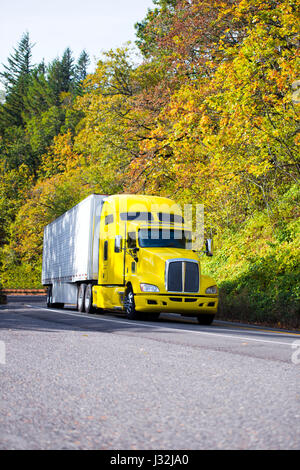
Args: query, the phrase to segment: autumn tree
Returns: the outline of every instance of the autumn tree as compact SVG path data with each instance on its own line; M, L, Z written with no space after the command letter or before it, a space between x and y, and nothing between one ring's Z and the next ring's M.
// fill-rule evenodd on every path
M297 110L291 99L292 84L296 79L297 63L297 26L296 5L294 1L258 1L222 2L178 1L175 6L153 16L143 31L143 35L157 41L158 47L152 49L152 62L168 71L163 85L170 91L149 134L141 143L140 157L131 163L131 174L140 174L135 190L163 191L204 202L214 222L227 225L242 221L258 204L267 208L280 189L284 190L298 175L297 149ZM150 99L155 97L153 86Z
M8 59L8 65L4 66L1 76L6 89L5 96L0 105L0 193L1 197L0 232L0 265L6 266L7 259L11 260L10 267L22 259L11 255L19 250L15 239L12 247L12 227L17 227L15 219L29 191L39 179L44 177L43 161L52 151L52 145L59 147L54 138L61 133L66 134L68 139L72 140L77 125L82 116L81 112L73 109L73 103L76 97L81 91L81 85L86 73L86 69L88 62L88 54L83 52L76 63L69 48L65 50L61 59L57 59L48 65L43 62L34 66L31 62L31 53L32 45L29 38L29 34L25 33L20 42ZM69 162L72 158L72 154L68 156L62 152L62 158Z

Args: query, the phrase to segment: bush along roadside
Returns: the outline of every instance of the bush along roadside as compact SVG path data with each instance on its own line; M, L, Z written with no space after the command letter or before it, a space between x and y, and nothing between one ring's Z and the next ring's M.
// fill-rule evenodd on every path
M286 328L300 328L300 225L299 218L295 211L299 192L293 191L283 197L278 205L279 209L274 222L266 211L256 213L239 230L223 233L214 257L206 262L205 271L217 280L220 292L220 306L218 314L218 318L226 320L247 322Z
M0 304L6 304L7 302L7 296L3 293L2 288L0 283Z

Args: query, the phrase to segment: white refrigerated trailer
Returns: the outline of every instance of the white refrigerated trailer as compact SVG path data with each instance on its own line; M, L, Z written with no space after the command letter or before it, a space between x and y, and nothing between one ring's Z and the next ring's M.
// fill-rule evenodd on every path
M42 267L42 284L48 287L47 298L47 306L62 306L66 303L71 304L77 304L78 292L78 286L81 282L94 281L98 281L99 259L99 251L100 219L102 207L106 196L102 195L92 194L44 228L43 258Z
M216 313L218 304L218 292L215 280L201 273L199 254L192 250L189 241L192 235L190 224L185 226L180 207L174 201L163 197L129 194L120 194L108 196L92 194L44 228L42 283L48 287L47 303L48 307L69 304L76 305L78 310L91 313L95 308L105 310L124 311L129 319L138 319L142 314L155 319L162 312L172 312L187 316L196 316L200 324L211 324ZM207 242L206 254L210 257L211 251Z

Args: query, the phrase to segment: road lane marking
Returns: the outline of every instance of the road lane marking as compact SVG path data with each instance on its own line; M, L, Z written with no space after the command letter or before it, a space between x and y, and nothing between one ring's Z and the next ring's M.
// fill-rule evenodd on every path
M284 342L260 339L243 336L222 334L216 332L198 331L187 329L182 329L170 327L163 327L158 325L140 322L141 321L136 322L131 320L130 321L105 318L101 318L95 315L84 314L68 312L60 310L44 308L42 307L35 307L31 305L25 305L36 310L46 311L49 313L54 312L66 315L75 317L88 318L99 321L112 323L125 324L131 326L144 326L148 328L154 328L167 331L173 331L183 333L183 332L192 333L198 335L218 336L225 338L237 339L241 341L250 341L254 342L267 343L279 345L283 345L291 347L291 342Z
M255 333L253 334L260 333L266 333L270 335L268 336L273 336L274 334L283 335L290 335L295 337L299 337L300 335L300 334L296 333L280 331L275 331L277 330L272 331L268 330L254 328L248 327L250 328L244 327L231 327L221 326L217 325L217 320L214 326L218 326L218 331L229 331L233 332L241 330L246 330L250 333Z
M236 329L242 329L246 330L262 332L269 333L273 333L283 335L287 335L300 336L300 333L276 330L271 329L266 329L262 327L249 325L249 326L228 325L228 326L218 323L218 320L215 321L216 326L220 326L220 328L224 328L226 330L230 331L231 327L233 332Z

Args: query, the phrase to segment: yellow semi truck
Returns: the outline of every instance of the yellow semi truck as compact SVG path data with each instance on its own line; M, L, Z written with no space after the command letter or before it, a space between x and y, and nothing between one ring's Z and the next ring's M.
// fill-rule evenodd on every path
M217 311L218 303L218 291L215 281L211 278L202 274L199 253L192 249L191 243L192 229L185 223L181 207L169 198L139 195L117 195L109 196L92 194L46 227L44 233L42 284L48 287L47 300L47 307L62 307L66 304L75 304L79 311L90 313L95 310L123 311L129 319L149 318L156 319L162 311L197 317L200 324L211 324ZM207 239L205 254L211 255L210 243Z

